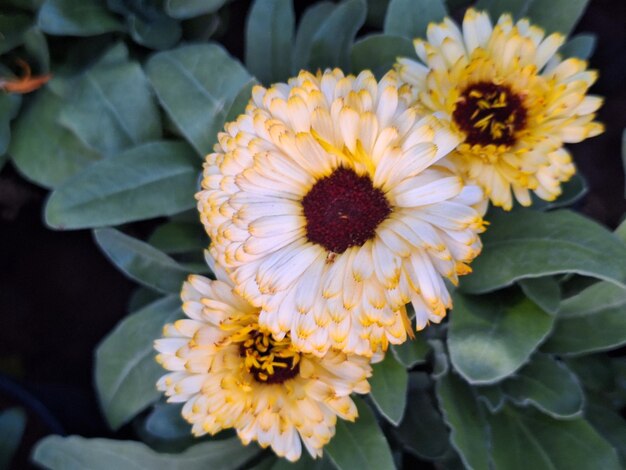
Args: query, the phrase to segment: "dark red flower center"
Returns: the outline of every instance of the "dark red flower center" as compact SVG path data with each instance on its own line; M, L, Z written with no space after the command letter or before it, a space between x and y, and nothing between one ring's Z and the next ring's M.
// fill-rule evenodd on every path
M453 118L456 123L466 134L466 143L473 145L480 145L484 146L490 144L512 146L516 140L516 133L526 125L527 117L527 112L523 104L522 98L505 85L499 85L489 82L480 82L468 86L462 93L460 98L457 102L453 114Z
M247 339L239 344L239 352L241 357L245 358L245 365L256 381L265 384L280 384L297 376L299 372L300 362L300 354L294 351L290 347L290 340L288 334L283 340L275 340L269 332L263 332L256 330L252 330Z
M367 176L361 176L351 169L339 167L329 176L318 180L302 200L302 204L307 223L306 228L309 241L319 244L329 251L335 253L342 253L352 246L361 246L368 240L374 237L377 226L391 214L391 208L387 199L381 190L374 187L371 179Z

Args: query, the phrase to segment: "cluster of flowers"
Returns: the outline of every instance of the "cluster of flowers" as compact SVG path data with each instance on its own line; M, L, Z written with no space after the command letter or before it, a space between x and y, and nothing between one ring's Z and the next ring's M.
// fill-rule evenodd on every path
M577 142L603 131L593 119L602 99L585 94L597 76L579 59L562 60L556 53L565 39L561 34L548 35L524 19L516 23L504 14L494 27L485 12L467 11L461 30L450 20L428 26L427 41L415 40L417 54L423 63L403 58L379 81L368 71L348 77L337 69L314 74L304 71L286 83L254 88L247 110L219 134L215 152L207 156L202 189L197 195L200 217L212 241L208 260L218 280L192 275L182 288L183 310L189 318L165 326L164 337L156 341L159 362L170 372L157 383L172 402L185 402L182 412L196 436L234 427L244 444L254 440L292 461L300 458L302 442L313 457L319 456L335 432L336 416L353 421L358 414L350 393L368 393L371 363L381 359L390 344L401 344L417 330L441 321L452 302L444 278L455 284L481 250L479 234L485 230L483 218L488 202L510 210L513 196L523 206L531 204L531 191L544 200L554 200L576 169L562 143ZM406 304L412 303L414 318L408 316Z

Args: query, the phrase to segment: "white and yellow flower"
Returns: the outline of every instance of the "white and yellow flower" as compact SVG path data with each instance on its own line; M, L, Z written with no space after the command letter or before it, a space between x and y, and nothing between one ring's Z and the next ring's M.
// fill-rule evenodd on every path
M233 292L232 284L218 267L216 281L199 276L191 276L182 289L183 309L189 318L164 326L164 338L155 341L158 362L171 371L158 381L158 389L166 393L170 402L185 402L182 412L184 418L191 423L193 435L214 434L224 429L234 428L245 445L254 440L264 447L271 446L275 453L292 461L300 458L302 442L313 457L321 456L323 447L334 435L337 416L353 422L357 417L357 409L350 397L351 392L368 393L370 389L367 379L372 373L368 358L331 351L322 358L298 352L291 343L288 335L275 339L268 330L258 324L258 310Z
M451 161L460 169L463 175L481 186L494 204L509 210L512 206L512 193L523 206L531 205L531 191L544 200L554 200L561 192L561 183L569 180L576 171L569 154L562 143L575 143L603 132L603 126L593 120L603 100L596 96L586 96L587 91L597 78L596 72L587 70L585 61L574 58L563 60L556 53L566 38L556 33L545 37L544 32L524 19L514 24L509 15L502 15L494 28L487 14L469 9L465 16L461 31L453 21L445 19L443 23L428 25L427 41L415 40L416 53L425 66L411 59L400 59L396 67L402 80L414 88L416 102L429 111L443 113L451 118L454 127L464 135L464 140L450 156Z
M332 347L348 352L366 355L404 341L412 329L404 305L413 302L418 330L430 321L439 323L452 303L443 278L457 282L457 276L469 272L468 264L482 249L478 234L484 229L480 212L473 207L484 200L478 186L464 185L453 169L438 162L459 143L459 137L449 130L449 125L431 115L423 117L410 104L409 86L401 89L394 71L378 82L370 72L348 77L338 70L315 74L301 72L298 77L270 88L256 87L245 113L226 126L213 153L207 156L202 190L197 196L202 220L212 240L211 251L229 272L238 292L251 303L262 308L259 321L279 338L289 333L298 350L322 356Z

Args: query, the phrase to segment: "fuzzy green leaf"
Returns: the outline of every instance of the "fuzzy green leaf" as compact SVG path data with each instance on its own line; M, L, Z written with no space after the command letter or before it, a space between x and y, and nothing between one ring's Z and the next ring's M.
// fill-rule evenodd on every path
M164 325L181 317L181 302L177 296L168 296L152 303L123 319L109 335L97 347L95 357L95 382L101 406L108 423L112 429L116 430L160 397L161 393L156 388L156 382L166 371L155 360L156 353L153 344L154 340L160 337Z
M319 27L312 37L310 47L310 53L308 61L308 69L315 70L319 68L338 67L348 71L351 63L349 54L356 34L365 21L366 7L364 0L345 0L337 5L321 23Z
M38 24L41 30L48 34L70 36L93 36L105 33L123 31L122 26L118 19L108 11L103 2L96 0L82 0L78 2L74 0L46 0L39 11Z
M246 33L245 62L248 69L260 82L266 85L281 81L286 81L290 76L295 24L295 14L293 8L293 0L256 0L251 8L247 21Z
M20 408L8 408L0 412L0 468L6 469L12 468L10 464L14 454L19 446L26 426L26 413Z
M351 470L355 469L366 470L391 470L395 468L389 446L382 432L377 423L374 415L367 405L360 398L354 397L359 416L354 423L347 422L341 419L337 421L336 433L330 443L325 447L325 451L339 470Z
M588 403L585 409L585 416L590 423L596 430L601 435L617 450L623 465L626 465L626 420L618 413L605 406L594 403Z
M259 453L259 447L251 445L244 447L238 438L214 441L198 444L178 454L159 454L141 442L112 440L99 438L89 439L77 436L62 437L58 436L49 436L40 441L34 449L33 460L40 465L51 470L109 470L113 468L121 470L205 470L213 468L223 470L235 470Z
M193 197L196 187L199 170L196 156L192 149L184 143L162 141L143 144L96 163L67 181L52 193L45 208L46 224L57 229L71 229L101 227L123 224L128 222L175 214L194 207L196 202Z
M432 22L441 22L447 14L446 8L443 0L391 0L385 17L384 30L385 34L399 36L403 36L411 40L419 37L424 38L428 24Z
M529 468L581 470L593 468L605 470L616 470L621 468L615 451L584 419L566 420L557 420L529 408L521 410L506 405L502 412L487 417L492 429L492 455L494 467L510 470L525 470Z
M227 0L165 0L165 10L171 17L179 19L187 19L217 11L221 6L225 4Z
M5 53L22 44L24 39L24 35L32 23L32 19L29 15L21 14L10 14L2 13L0 16L0 55Z
M161 292L178 294L188 274L188 270L184 268L171 258L155 248L146 243L131 237L113 228L94 229L95 240L108 258L127 276L145 286Z
M510 375L523 365L537 347L549 333L555 318L547 314L534 303L519 293L515 292L501 292L487 296L468 296L457 292L454 296L454 308L450 315L448 342L451 362L457 371L469 382L475 384L487 384L494 383Z
M58 122L59 113L63 107L63 100L46 88L37 92L33 100L20 114L13 124L13 129L9 152L17 168L26 178L46 187L56 187L85 167L100 159L100 154L84 145L73 133L61 126Z
M561 294L558 282L553 277L545 276L547 277L520 279L519 284L524 294L549 314L555 314L559 307Z
M350 56L353 73L358 73L363 70L372 70L379 79L392 68L398 57L416 57L415 50L410 40L406 38L381 34L374 34L361 39L354 44Z
M241 88L249 82L251 78L247 71L220 46L216 44L199 44L180 47L176 49L159 53L150 58L146 67L149 78L155 89L162 106L185 137L202 157L211 152L218 132L222 129L225 117Z
M426 362L426 357L430 349L423 335L418 334L415 339L409 339L400 345L391 345L391 351L395 358L408 369L409 369L418 364Z
M575 375L562 363L547 355L538 354L533 357L531 361L512 377L503 382L502 387L507 396L519 405L531 404L540 410L556 418L570 418L581 415L584 403L584 396L583 391Z
M560 308L554 330L549 339L542 349L546 351L561 354L582 354L616 348L626 343L626 289L607 282L600 282L589 287L578 294L563 301Z
M466 467L470 469L480 470L489 468L489 436L484 415L474 395L470 386L454 374L449 372L438 379L436 385L436 392L443 415L445 421L451 429L450 439L452 444L459 454Z
M371 396L379 411L392 423L397 426L401 420L404 414L407 400L408 374L404 366L399 363L395 359L392 354L387 354L383 361L372 365L373 370L373 374L369 381L371 385Z
M75 84L60 114L60 122L75 133L84 143L106 155L114 154L119 151L150 140L155 140L161 137L161 120L147 80L140 66L134 62L119 62L114 64L108 63L100 63L83 73Z
M307 69L310 57L313 38L325 20L335 10L335 4L329 1L321 1L306 9L299 22L294 45L292 60L293 64L292 69L292 74L296 74L302 69Z
M20 109L22 100L20 95L4 93L0 93L0 155L5 155L10 142L11 136L10 121L15 118Z
M574 57L585 60L589 59L592 55L595 49L597 41L596 35L592 34L576 34L559 49L559 53L567 58Z
M158 227L151 235L148 241L151 245L167 254L175 254L191 252L201 252L209 246L209 240L201 224L184 222L170 221Z
M539 277L560 273L572 272L605 280L622 285L626 285L626 245L615 235L593 221L567 210L560 210L547 213L530 210L520 210L512 212L494 211L487 217L491 224L483 236L483 252L472 265L473 273L462 279L460 289L465 292L476 293L489 292L508 285L519 279Z

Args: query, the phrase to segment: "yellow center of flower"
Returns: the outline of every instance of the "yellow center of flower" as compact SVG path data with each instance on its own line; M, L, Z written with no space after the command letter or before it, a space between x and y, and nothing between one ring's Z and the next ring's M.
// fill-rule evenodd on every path
M244 359L243 366L254 378L257 382L267 384L280 384L295 377L299 373L300 355L293 347L288 333L282 340L277 340L268 332L262 330L255 324L242 329L233 338L233 342L239 343L240 355Z
M525 127L527 119L527 112L523 104L522 98L505 85L499 85L489 82L480 82L468 86L462 93L455 106L453 117L454 121L466 135L466 144L485 146L489 144L511 146L516 143L516 133Z

